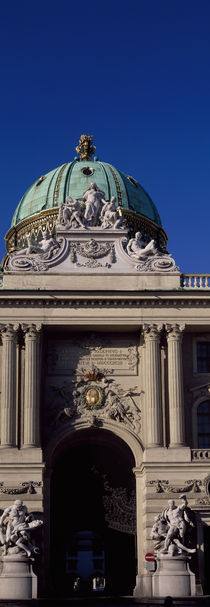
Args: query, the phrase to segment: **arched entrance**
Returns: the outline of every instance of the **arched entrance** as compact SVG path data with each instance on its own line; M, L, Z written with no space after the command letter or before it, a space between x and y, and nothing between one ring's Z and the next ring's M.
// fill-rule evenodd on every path
M135 465L133 454L125 442L108 431L97 429L79 431L64 441L57 449L55 454L51 484L51 561L53 585L57 596L67 596L100 592L111 594L132 594L135 583L136 570L135 561L135 481L132 469Z

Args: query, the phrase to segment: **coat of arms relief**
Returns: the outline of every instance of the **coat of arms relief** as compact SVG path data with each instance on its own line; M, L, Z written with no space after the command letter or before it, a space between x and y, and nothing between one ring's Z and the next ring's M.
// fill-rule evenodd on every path
M136 402L136 398L139 394L138 386L130 387L126 389L122 388L118 382L106 375L106 369L103 373L97 369L84 370L78 373L73 381L73 386L72 390L68 381L58 386L51 383L51 407L47 410L48 416L48 421L47 428L56 431L59 425L71 422L75 423L79 421L95 427L103 426L104 422L108 421L125 425L136 434L139 435L141 427L141 417L140 410Z
M139 402L140 389L138 385L138 338L120 337L114 334L108 335L104 333L84 332L66 339L52 339L48 341L46 360L47 367L46 371L45 414L46 421L45 426L48 436L57 431L61 425L81 423L91 426L102 426L106 422L122 424L139 436L141 425L140 400Z

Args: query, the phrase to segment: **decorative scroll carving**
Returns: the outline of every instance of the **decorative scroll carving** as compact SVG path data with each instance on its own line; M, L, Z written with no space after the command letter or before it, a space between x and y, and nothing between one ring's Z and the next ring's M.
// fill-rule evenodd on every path
M171 485L168 480L154 480L148 481L147 486L155 486L156 492L157 493L180 493L193 491L197 493L201 491L200 487L202 486L202 481L195 479L191 480L189 480L185 481L184 485L181 486Z
M178 272L180 271L178 267L176 266L175 261L171 256L170 254L166 254L158 252L157 254L152 257L154 258L146 258L140 262L140 263L135 266L135 269L140 272Z
M18 251L10 253L7 260L4 271L7 273L16 272L27 272L31 271L36 272L40 272L47 271L50 267L55 265L61 261L65 253L67 243L63 237L56 239L51 237L47 239L47 235L45 234L43 239L38 244L29 237L28 240L28 246Z
M143 237L141 232L136 232L135 237L129 240L126 250L128 255L134 260L139 262L135 267L136 270L140 272L168 272L179 271L179 269L176 265L174 260L169 253L163 253L157 249L155 243L154 239L150 240L149 242Z

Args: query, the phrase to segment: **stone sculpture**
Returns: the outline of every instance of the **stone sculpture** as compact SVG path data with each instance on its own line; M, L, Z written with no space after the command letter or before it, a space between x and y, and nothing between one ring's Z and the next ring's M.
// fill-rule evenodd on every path
M155 522L151 531L151 537L157 541L156 550L160 550L161 554L168 554L171 556L177 556L178 554L195 553L197 549L189 547L192 543L191 534L191 529L195 526L193 520L193 514L191 510L188 506L187 496L183 494L179 497L182 501L181 505L177 506L176 507L175 502L172 498L168 502L168 507L159 515L155 518Z
M38 553L39 549L30 542L30 534L31 530L37 528L43 524L41 520L34 520L33 515L29 514L26 507L21 500L15 500L14 504L6 508L0 518L0 543L4 546L3 555L4 557L8 554L26 554L29 558L33 553L33 555Z
M83 204L85 204L84 221L86 226L96 226L98 223L102 208L103 203L105 203L105 193L99 189L95 182L91 182L91 183L87 190L83 194L83 195L80 199Z
M116 207L116 198L114 197L107 201L105 199L105 193L92 181L90 185L85 191L82 196L74 200L69 196L66 197L65 203L60 203L58 216L56 224L58 227L62 226L68 229L73 229L101 227L101 229L117 229L125 226L123 218L118 215Z
M125 225L123 218L118 215L115 204L116 202L116 198L112 197L110 201L107 202L103 201L104 206L101 212L101 228L104 229L110 228L114 229L118 229L120 227L124 227Z
M58 220L57 220L59 224L63 224L65 227L74 229L79 227L83 228L85 227L82 221L81 207L78 201L78 200L73 201L71 197L67 196L65 204L61 203L60 207L59 208Z
M152 255L156 255L154 254L158 253L154 240L151 240L148 244L145 240L141 232L136 232L135 237L129 240L129 241L127 245L127 251L128 255L137 260L145 256Z
M28 246L16 252L16 253L12 255L19 256L25 255L26 256L35 255L39 255L40 258L48 259L51 257L52 251L59 248L59 245L57 241L52 237L48 237L46 232L45 231L42 235L42 240L37 243L35 242L31 236L28 237L27 242Z

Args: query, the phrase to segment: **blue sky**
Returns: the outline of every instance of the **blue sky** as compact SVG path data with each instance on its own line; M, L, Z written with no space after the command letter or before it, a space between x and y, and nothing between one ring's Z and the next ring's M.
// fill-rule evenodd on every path
M1 78L1 220L1 258L4 253L4 236L10 225L13 213L22 195L36 178L57 166L74 158L76 146L81 133L93 134L100 160L108 161L140 182L150 194L157 207L169 239L168 248L183 272L210 272L209 245L210 205L209 195L210 119L210 0L119 0L93 1L51 0L10 0L1 4L0 12Z

